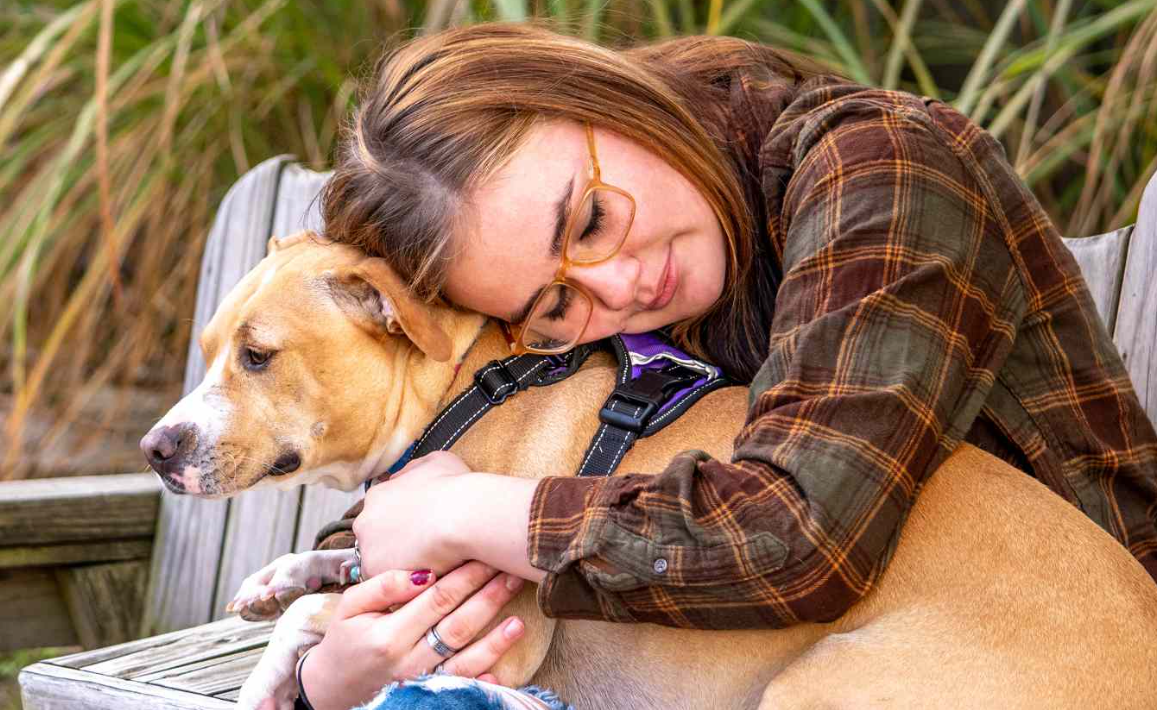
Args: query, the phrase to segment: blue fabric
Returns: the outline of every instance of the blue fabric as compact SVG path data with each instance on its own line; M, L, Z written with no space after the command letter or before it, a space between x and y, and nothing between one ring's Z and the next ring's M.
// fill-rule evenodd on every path
M516 707L503 699L495 686L474 680L445 675L427 676L415 680L392 684L384 688L380 694L368 703L354 710L505 710ZM572 706L564 703L551 691L532 686L526 686L514 692L537 699L551 710L575 710ZM524 710L520 704L517 710Z

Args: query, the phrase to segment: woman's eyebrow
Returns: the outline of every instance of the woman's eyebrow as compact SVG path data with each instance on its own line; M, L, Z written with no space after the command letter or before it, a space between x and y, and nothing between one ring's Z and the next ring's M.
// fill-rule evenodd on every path
M557 258L561 255L564 232L571 213L571 198L573 191L574 179L572 175L555 205L555 225L550 246L550 253L553 258ZM535 301L546 287L542 286L532 293L519 311L513 315L508 322L516 324L524 321L528 315Z

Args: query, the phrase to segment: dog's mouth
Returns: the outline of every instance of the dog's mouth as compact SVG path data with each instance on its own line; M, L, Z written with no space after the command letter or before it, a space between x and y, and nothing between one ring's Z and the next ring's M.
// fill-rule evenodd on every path
M181 479L176 477L169 473L159 473L158 476L167 490L172 493L180 495L184 495L188 492L184 483Z

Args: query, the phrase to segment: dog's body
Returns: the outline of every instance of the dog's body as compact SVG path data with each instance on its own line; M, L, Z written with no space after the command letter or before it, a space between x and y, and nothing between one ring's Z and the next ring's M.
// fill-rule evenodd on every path
M698 631L639 624L556 621L538 613L532 585L504 610L526 620L526 635L493 671L505 684L533 683L550 688L580 709L866 707L1157 707L1157 588L1138 563L1109 535L1029 476L970 446L962 444L930 478L907 521L887 572L869 595L834 624L801 624L784 630ZM152 462L172 489L223 496L258 485L319 480L348 489L385 470L448 400L471 384L473 371L509 353L498 329L475 315L412 303L392 275L350 248L297 238L275 250L231 293L202 338L211 370L204 384L167 415L142 444L165 455ZM613 362L600 354L564 383L521 393L477 423L452 449L473 468L530 477L574 471L597 424L597 411L613 385ZM732 387L713 392L660 434L636 442L621 471L660 471L676 452L693 446L727 461L746 412L746 390ZM306 595L290 603L264 659L242 693L242 705L292 697L292 665L300 649L319 640L337 595ZM287 556L249 580L239 595L238 606L252 610L275 591L284 604L305 591L307 577L335 582L348 555L338 552ZM282 362L255 371L245 349L255 344L274 350ZM299 475L280 473L296 460Z

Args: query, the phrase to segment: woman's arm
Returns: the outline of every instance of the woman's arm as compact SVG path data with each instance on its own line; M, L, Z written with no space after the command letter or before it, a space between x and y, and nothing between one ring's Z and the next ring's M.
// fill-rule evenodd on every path
M472 472L450 455L421 464L370 491L358 531L371 571L424 565L447 569L471 557L539 581L539 604L549 616L645 622L696 628L757 628L836 619L868 592L885 567L922 481L966 436L1004 362L1028 305L997 200L989 199L982 176L920 115L873 100L851 99L804 121L784 136L795 160L786 189L768 209L783 271L768 357L752 386L752 408L729 464L692 451L679 456L659 475L625 475L608 478L545 478L537 483ZM972 139L995 147L993 139L978 133Z
M683 454L658 476L618 476L608 479L547 478L537 487L529 519L529 562L548 573L538 597L547 614L706 628L775 627L837 618L867 592L883 570L922 481L967 434L1006 358L1027 305L999 206L972 165L922 113L888 105L881 91L873 100L850 99L783 129L792 168L783 201L768 208L784 268L768 358L752 386L752 407L730 463ZM971 138L989 150L996 142L978 133ZM776 190L778 180L765 175L764 185Z
M364 570L369 575L385 570L427 567L442 575L467 560L481 560L496 568L530 581L540 582L546 574L529 563L526 544L530 504L537 481L509 476L472 472L460 458L449 452L433 452L413 461L387 481L373 486L366 495L363 512L355 519L354 532L360 544Z

